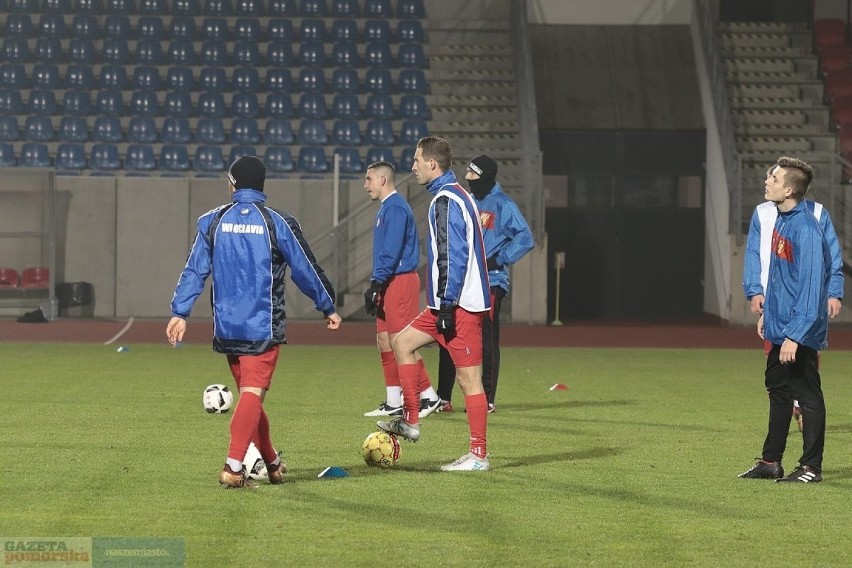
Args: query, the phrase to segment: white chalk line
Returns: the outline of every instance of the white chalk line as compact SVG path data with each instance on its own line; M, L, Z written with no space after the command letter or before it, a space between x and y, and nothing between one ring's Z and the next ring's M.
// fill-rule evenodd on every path
M127 322L123 328L114 336L105 342L104 341L104 345L109 345L121 338L132 326L134 322L134 317L130 316Z

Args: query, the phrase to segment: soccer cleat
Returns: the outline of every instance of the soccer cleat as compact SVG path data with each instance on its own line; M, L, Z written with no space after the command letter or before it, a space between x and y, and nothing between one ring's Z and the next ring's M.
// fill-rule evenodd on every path
M270 484L279 484L284 482L283 476L288 470L287 465L281 460L277 467L268 465L266 466L267 468L268 477ZM280 458L280 452L279 454L279 460Z
M468 453L449 464L440 467L440 471L486 471L490 469L490 464L487 456L483 457L480 457L472 453Z
M448 413L453 412L453 407L451 401L441 399L439 408L438 406L437 412L441 412Z
M402 416L403 412L403 406L396 407L388 405L386 401L385 401L380 404L376 410L371 411L364 414L364 416L368 417L387 416Z
M388 433L400 436L412 442L416 442L420 436L419 426L416 424L412 425L401 418L390 421L377 421L377 426L382 430Z
M235 473L226 465L220 473L219 480L220 485L228 489L235 488L248 488L253 489L257 487L247 476L245 466L240 473Z
M441 405L441 399L430 400L426 398L420 399L420 407L418 417L420 418L424 418L428 416L437 410L438 410Z
M793 416L796 421L798 429L801 433L803 430L803 416L801 410L799 406L793 406Z
M822 473L809 466L805 465L800 465L799 467L786 477L781 477L775 481L777 482L790 483L812 483L821 482L823 479L821 474Z
M747 471L739 475L740 478L763 479L778 479L783 477L784 473L783 468L779 462L766 462L760 458L753 467Z

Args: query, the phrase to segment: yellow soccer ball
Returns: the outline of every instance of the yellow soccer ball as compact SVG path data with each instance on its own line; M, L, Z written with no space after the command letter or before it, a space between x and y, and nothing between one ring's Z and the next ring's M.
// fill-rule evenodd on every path
M397 463L400 453L400 446L396 437L383 431L378 431L369 434L362 444L362 454L366 463L371 466L390 467Z

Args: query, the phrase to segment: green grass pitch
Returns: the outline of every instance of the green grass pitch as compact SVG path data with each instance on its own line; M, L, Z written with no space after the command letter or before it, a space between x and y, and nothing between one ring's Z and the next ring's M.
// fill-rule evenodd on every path
M0 436L2 454L0 535L22 537L166 536L184 538L187 567L292 565L310 567L405 566L753 566L762 564L836 566L852 565L852 384L848 379L852 352L827 351L821 360L828 419L823 484L787 485L737 478L759 454L765 432L767 404L762 385L763 353L759 350L594 349L504 349L497 413L488 418L492 471L484 473L441 473L437 468L463 454L468 445L462 394L456 389L454 413L433 415L423 421L419 443L402 442L401 462L389 470L367 467L360 456L361 441L377 427L362 413L375 407L385 393L377 354L371 348L284 346L267 404L275 442L291 469L283 486L261 485L257 491L223 490L216 481L227 450L229 415L210 415L201 410L201 390L210 383L232 384L224 359L205 346L132 345L122 354L114 346L3 343ZM793 424L785 467L794 468L802 445ZM317 473L330 464L348 469L349 479L317 479ZM436 350L424 351L429 370L436 380ZM568 391L549 391L556 382L568 384Z

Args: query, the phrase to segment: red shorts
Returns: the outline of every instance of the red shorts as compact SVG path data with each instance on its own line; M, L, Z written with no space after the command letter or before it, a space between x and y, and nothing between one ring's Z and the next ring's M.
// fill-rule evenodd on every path
M386 332L390 334L397 334L403 329L417 316L420 309L419 297L420 293L420 279L416 271L392 276L388 281L384 291L379 300L378 305L376 321L377 332Z
M238 390L243 387L254 387L268 390L270 388L272 376L276 367L280 345L276 345L260 355L239 355L227 354L227 360Z
M422 311L411 323L411 327L429 335L448 351L456 368L473 367L482 363L482 321L487 312L469 312L459 307L455 307L455 334L448 342L443 334L439 333L436 326L438 311L428 308Z

